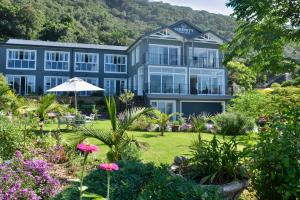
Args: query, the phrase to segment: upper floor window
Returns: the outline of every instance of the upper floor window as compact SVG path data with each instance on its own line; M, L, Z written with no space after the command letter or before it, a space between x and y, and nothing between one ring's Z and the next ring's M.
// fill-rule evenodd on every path
M107 73L126 73L127 71L127 56L125 55L118 55L109 54L105 55L105 61L104 66L105 64L104 72Z
M25 95L36 92L35 91L35 76L31 75L6 75L7 80L9 85L17 94L21 95Z
M98 59L99 61L99 55L96 53L82 53L76 52L75 55L75 71L78 72L98 72L99 64Z
M154 45L150 45L149 50L149 64L160 65L180 65L180 47L176 46L164 46Z
M7 69L20 69L35 70L36 68L36 51L34 50L30 50L12 49L8 49L7 52Z
M70 52L52 51L46 51L45 54L45 70L47 70L52 71L50 70L57 71L69 71Z
M198 48L194 48L194 49L190 47L189 50L189 62L191 66L203 68L219 68L219 58L218 49L214 49Z

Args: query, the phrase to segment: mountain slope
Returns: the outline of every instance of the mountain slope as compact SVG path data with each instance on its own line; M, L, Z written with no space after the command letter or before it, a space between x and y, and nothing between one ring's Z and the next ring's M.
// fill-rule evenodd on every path
M205 11L196 11L186 7L181 7L159 2L150 2L147 0L50 0L0 0L0 30L0 37L3 41L9 38L38 39L56 41L93 43L102 44L127 45L131 43L136 38L148 31L153 30L163 25L168 25L183 19L187 20L204 30L211 29L227 39L232 38L235 25L235 20L230 17L222 15L209 13Z

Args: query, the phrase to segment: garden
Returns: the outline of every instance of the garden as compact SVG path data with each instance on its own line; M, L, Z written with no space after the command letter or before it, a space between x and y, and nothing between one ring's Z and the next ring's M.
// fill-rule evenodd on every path
M271 88L262 90L251 90L237 94L227 105L226 112L213 116L203 113L199 115L186 117L179 113L166 114L152 108L135 107L130 103L135 95L127 91L118 98L106 97L101 110L108 119L99 118L99 112L96 108L92 109L93 119L75 110L72 106L61 101L54 94L48 94L34 99L16 96L7 84L5 79L1 74L0 83L0 199L81 199L126 199L131 200L158 199L297 199L300 195L299 183L300 171L300 132L299 128L300 108L300 88L296 86L282 86L274 83Z

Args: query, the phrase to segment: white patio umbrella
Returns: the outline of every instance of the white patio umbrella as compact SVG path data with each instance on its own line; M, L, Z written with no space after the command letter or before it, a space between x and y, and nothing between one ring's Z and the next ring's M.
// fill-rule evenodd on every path
M82 79L75 77L71 79L70 79L63 83L55 87L48 90L46 91L49 92L74 92L75 100L75 107L77 113L77 92L86 91L101 91L105 90L101 88L93 85L82 80Z

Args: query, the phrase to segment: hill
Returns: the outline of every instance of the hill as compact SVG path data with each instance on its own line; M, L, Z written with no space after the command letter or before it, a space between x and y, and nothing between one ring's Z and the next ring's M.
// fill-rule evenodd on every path
M9 38L36 39L55 41L91 43L102 44L127 45L144 33L164 25L168 25L183 19L187 20L204 30L210 29L216 32L225 38L229 39L233 37L233 31L235 27L235 20L231 17L218 14L214 14L204 11L197 11L187 7L175 6L160 2L150 2L147 0L50 0L0 0L0 39L5 40Z

